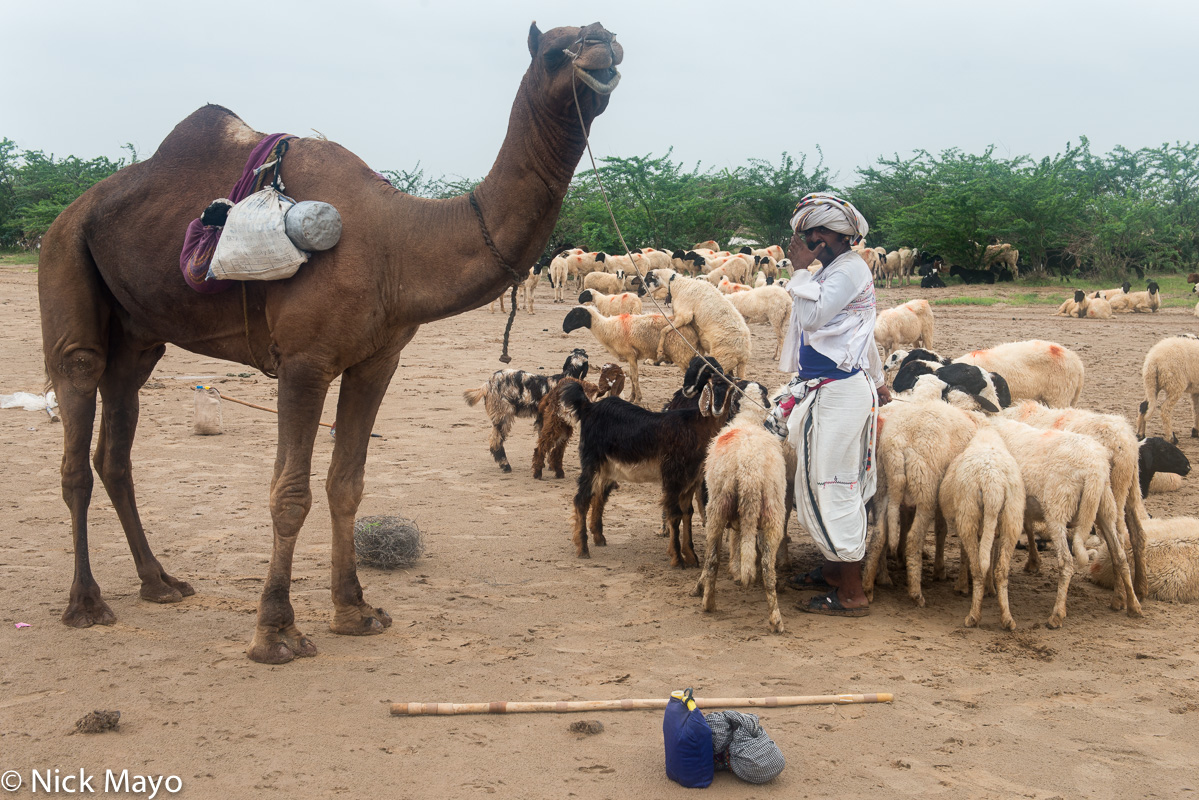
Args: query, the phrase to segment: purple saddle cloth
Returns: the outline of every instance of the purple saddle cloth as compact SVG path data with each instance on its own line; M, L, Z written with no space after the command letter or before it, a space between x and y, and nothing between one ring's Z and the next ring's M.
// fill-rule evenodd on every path
M219 293L232 287L237 281L207 278L210 264L223 228L203 225L199 217L190 223L185 234L183 249L180 258L180 269L187 284L195 291L207 294ZM235 204L263 187L269 170L256 175L255 171L273 157L280 160L287 148L287 141L296 137L286 134L273 134L263 138L254 148L247 161L240 179L227 196ZM277 165L273 172L277 177L278 169Z

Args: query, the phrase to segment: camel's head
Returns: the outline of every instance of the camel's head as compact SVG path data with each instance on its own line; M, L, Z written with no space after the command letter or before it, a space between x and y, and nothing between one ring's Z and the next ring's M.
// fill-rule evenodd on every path
M534 22L530 28L528 42L533 62L530 69L530 76L544 95L572 101L576 92L585 118L589 121L606 108L608 97L619 82L620 74L615 68L623 60L623 49L612 34L597 22L581 28L569 27L555 28L542 34Z

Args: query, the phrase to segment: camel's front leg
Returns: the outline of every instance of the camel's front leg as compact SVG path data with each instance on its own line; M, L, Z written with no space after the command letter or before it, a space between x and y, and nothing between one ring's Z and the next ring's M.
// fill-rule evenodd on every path
M253 661L275 664L287 663L295 658L316 655L316 646L295 626L294 611L290 602L290 586L294 548L301 527L311 506L310 472L312 451L330 378L318 368L306 364L294 365L286 357L279 369L279 404L277 453L270 495L270 508L273 525L273 548L267 576L260 602L256 629L247 653Z
M378 356L348 369L343 373L337 413L337 436L327 481L327 492L332 518L332 596L335 612L330 629L337 634L366 635L381 633L393 623L390 617L382 608L373 607L365 602L357 575L354 539L354 521L363 492L365 463L370 436L380 405L398 363L399 353L397 349L384 356Z

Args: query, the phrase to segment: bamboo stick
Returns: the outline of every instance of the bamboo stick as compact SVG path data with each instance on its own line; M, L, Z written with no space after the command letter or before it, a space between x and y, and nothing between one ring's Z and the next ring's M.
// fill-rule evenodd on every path
M256 409L266 411L271 413L278 414L278 410L245 401L240 400L221 393L218 388L218 394L221 400L225 400ZM332 429L334 427L332 423L318 422L319 425Z
M669 699L623 699L616 700L450 703L391 703L390 712L394 716L518 713L563 713L593 711L654 709L665 709ZM869 703L888 703L894 701L891 693L873 693L869 694L851 694L746 698L693 698L699 708L734 708L738 707L767 708L825 704L839 705Z

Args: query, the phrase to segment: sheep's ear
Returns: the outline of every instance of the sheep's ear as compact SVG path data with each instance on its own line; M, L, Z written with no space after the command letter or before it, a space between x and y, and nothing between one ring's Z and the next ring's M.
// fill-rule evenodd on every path
M698 405L701 415L706 416L714 416L712 409L712 390L710 385L705 385L700 394Z
M539 29L535 21L533 21L530 27L528 37L528 45L531 58L535 57L538 52L542 34Z

